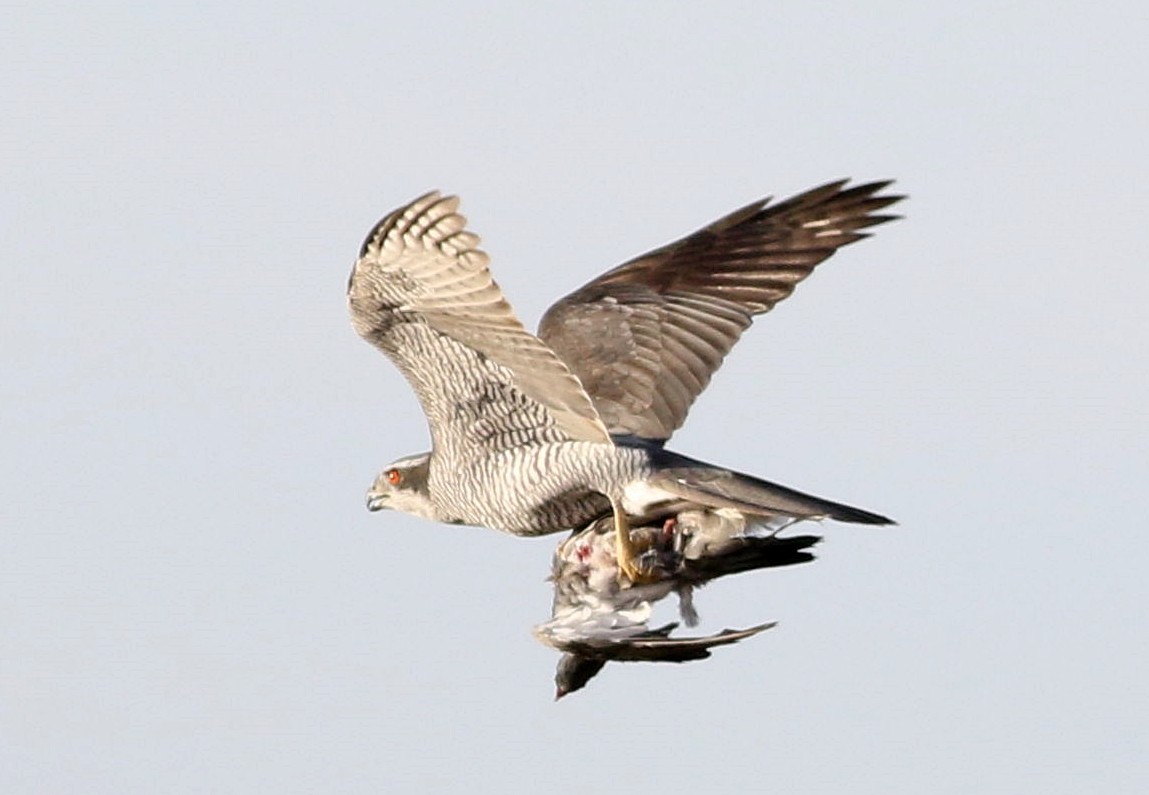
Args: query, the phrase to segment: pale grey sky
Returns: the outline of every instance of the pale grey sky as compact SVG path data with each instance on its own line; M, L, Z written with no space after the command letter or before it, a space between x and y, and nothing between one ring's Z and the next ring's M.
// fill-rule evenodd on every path
M1142 4L664 3L401 5L383 2L320 7L38 3L6 11L0 29L3 420L0 435L0 791L7 793L160 793L739 791L753 787L791 793L1143 792L1149 779L1149 534L1143 526L1149 460L1145 216L1149 204L1147 16ZM362 235L384 213L431 187L459 193L507 294L531 327L550 301L600 272L768 193L784 196L839 177L898 179L906 218L839 254L746 335L675 440L680 451L897 517L896 529L827 524L815 564L721 581L697 596L705 631L778 619L778 628L689 666L611 666L584 691L552 704L553 654L529 635L550 604L544 577L556 538L529 540L364 511L362 494L382 463L428 445L422 415L397 371L350 330L342 295Z

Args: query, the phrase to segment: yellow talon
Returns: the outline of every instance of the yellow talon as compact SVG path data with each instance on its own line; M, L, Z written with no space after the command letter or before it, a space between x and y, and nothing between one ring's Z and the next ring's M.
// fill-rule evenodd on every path
M625 578L633 585L652 583L659 579L652 571L644 570L639 564L637 558L637 551L630 534L630 530L625 513L620 506L612 501L616 536L616 554L620 575L620 579Z

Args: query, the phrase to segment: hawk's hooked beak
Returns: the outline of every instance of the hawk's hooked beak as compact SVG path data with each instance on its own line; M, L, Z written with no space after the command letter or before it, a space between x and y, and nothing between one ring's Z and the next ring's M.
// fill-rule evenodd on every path
M375 512L386 508L386 496L369 491L366 496L366 506L368 511Z

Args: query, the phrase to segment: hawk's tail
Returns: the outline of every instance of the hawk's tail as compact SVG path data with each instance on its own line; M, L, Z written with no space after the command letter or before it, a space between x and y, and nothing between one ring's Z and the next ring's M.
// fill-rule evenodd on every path
M892 519L858 508L810 495L751 476L697 462L686 465L684 459L671 466L659 469L652 478L652 484L683 499L713 508L729 508L755 515L788 516L798 520L830 518L845 522L874 525L886 525L897 524Z

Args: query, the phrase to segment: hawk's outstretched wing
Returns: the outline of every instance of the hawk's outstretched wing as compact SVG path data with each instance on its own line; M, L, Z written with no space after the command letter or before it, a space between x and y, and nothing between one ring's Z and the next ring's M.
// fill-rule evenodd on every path
M773 206L769 198L753 203L680 240L632 260L608 272L553 305L540 322L539 335L566 363L583 384L610 431L663 441L682 425L692 404L755 315L768 311L838 248L868 236L860 230L898 217L876 213L903 197L877 195L889 182L869 183L846 189L844 179L811 190Z
M610 439L583 387L554 352L522 326L489 273L487 255L477 248L480 238L466 229L466 219L457 212L458 199L432 192L384 217L369 234L351 274L348 291L351 316L357 332L391 358L414 388L426 416L437 451L466 453L466 447L480 447L487 452L541 441L575 439L610 443Z

